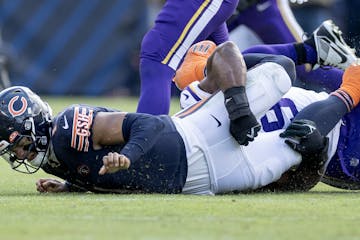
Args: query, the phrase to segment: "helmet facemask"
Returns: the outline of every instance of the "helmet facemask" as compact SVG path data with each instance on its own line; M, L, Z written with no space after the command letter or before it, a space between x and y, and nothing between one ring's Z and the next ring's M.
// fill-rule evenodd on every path
M22 114L17 116L11 115L11 111L2 111L3 106L0 107L0 126L3 122L6 123L0 130L0 154L11 166L15 170L24 173L34 173L37 171L46 163L49 150L51 125L51 108L29 89L22 87L12 87L16 89L9 93L18 94L19 97L15 98L26 102L27 109ZM27 143L26 148L27 153L24 159L19 159L15 154L14 150L23 138L26 138ZM34 152L37 154L35 158L29 161L26 156L29 156L30 152ZM0 101L4 99L1 97L4 91L0 93Z

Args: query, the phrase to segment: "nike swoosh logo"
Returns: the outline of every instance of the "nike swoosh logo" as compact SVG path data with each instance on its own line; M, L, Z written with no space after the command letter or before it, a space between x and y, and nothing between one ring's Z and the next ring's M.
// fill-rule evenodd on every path
M211 114L209 115L217 122L218 126L216 127L220 127L222 124L216 117Z
M67 129L69 128L68 122L66 116L64 116L64 125L61 127L66 130Z
M341 57L341 61L340 64L344 63L348 60L347 59L345 55L346 55L346 51L341 48L339 48L339 50L335 47L333 47L330 40L325 38L323 40L327 42L336 53Z
M250 133L246 134L247 137L251 139L253 139L258 135L258 131L262 128L261 127L260 125L255 125L257 126L252 127L250 131Z
M262 3L260 5L260 3L256 5L256 8L258 12L262 12L264 11L271 6L271 2L269 1Z
M339 63L345 63L347 59L340 51L334 48L333 49L334 51L338 53L341 58L341 62Z

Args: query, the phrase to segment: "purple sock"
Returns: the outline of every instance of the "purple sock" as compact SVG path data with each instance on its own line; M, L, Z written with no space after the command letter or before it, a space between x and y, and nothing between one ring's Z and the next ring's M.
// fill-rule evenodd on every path
M140 61L141 92L137 110L137 112L153 114L157 115L169 113L171 93L171 80L174 74L174 70L167 66L161 63L149 59L141 58Z
M306 62L311 64L313 65L317 63L317 53L316 51L312 46L305 43L303 44L306 54Z
M298 62L297 59L297 55L296 50L293 44L273 44L269 45L256 45L249 48L242 52L245 54L246 53L262 53L267 54L284 55L290 58L296 63Z

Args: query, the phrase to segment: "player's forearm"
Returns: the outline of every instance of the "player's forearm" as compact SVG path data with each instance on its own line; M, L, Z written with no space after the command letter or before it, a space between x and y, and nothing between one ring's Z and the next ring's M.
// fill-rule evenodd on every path
M151 149L157 140L160 134L164 127L164 122L158 117L145 114L140 114L132 113L127 115L123 124L123 132L124 138L126 142L125 146L121 150L120 154L124 155L133 163L139 159Z

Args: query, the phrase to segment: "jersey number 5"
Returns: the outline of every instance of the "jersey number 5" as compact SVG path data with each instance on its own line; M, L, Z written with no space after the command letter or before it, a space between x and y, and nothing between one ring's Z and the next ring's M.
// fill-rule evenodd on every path
M292 120L294 117L298 112L298 111L293 101L287 98L282 98L279 102L272 107L261 119L261 123L264 131L269 132L285 128Z

